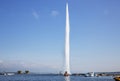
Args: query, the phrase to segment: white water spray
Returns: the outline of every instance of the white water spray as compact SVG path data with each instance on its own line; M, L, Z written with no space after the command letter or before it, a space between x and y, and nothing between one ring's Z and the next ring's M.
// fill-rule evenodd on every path
M65 40L65 72L66 70L69 75L70 73L70 58L69 60L70 56L70 46L69 41L70 37L69 39L70 30L69 19L69 17L68 4L67 2L66 7L66 30L65 35L66 33Z

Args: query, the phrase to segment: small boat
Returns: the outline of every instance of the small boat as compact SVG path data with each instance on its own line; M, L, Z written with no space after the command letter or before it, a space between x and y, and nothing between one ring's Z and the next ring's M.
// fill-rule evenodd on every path
M113 79L116 81L120 81L120 77L114 77Z

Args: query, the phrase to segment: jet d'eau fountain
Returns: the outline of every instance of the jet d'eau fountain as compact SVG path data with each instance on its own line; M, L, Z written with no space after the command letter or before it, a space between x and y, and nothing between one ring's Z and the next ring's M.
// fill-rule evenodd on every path
M70 34L70 30L69 19L69 14L68 7L68 3L66 3L66 28L65 35L66 33L65 38L65 63L64 76L66 76L70 75L70 42L69 44L70 39L70 35L68 34Z

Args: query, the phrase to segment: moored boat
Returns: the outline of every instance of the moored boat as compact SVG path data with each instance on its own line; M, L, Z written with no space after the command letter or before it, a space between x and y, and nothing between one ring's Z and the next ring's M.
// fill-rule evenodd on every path
M114 80L116 81L120 81L120 77L114 77Z

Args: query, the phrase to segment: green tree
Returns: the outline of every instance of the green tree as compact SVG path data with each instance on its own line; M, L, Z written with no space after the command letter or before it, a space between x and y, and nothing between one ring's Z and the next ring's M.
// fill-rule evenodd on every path
M22 74L22 71L20 70L17 71L18 74Z
M29 70L27 70L26 69L25 74L29 74Z

